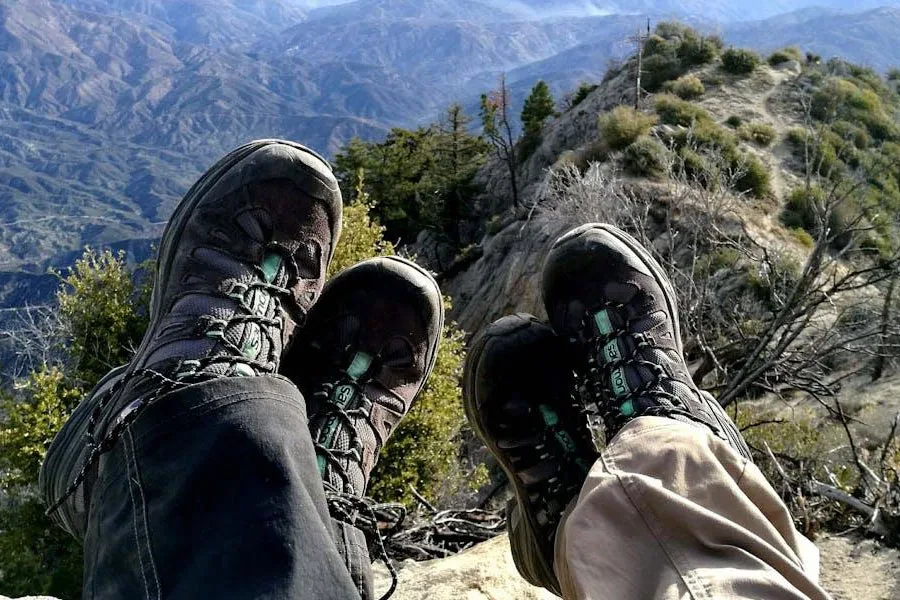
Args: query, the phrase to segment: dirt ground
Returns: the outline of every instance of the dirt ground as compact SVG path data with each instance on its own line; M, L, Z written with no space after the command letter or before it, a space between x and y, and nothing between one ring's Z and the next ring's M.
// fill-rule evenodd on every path
M900 551L885 547L874 541L851 536L823 536L815 542L821 553L820 582L824 588L832 594L836 600L900 600Z

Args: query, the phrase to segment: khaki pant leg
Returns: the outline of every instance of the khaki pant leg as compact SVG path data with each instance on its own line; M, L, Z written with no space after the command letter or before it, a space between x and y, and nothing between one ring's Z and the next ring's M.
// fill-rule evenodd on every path
M578 497L571 503L558 530L554 565L565 599L652 599L810 598L816 600L829 597L818 585L818 552L813 544L795 530L789 512L758 468L702 427L658 417L644 417L631 421L612 441L594 465Z

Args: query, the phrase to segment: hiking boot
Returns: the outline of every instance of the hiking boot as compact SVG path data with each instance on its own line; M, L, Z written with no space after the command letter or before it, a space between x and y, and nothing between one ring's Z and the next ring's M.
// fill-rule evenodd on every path
M220 377L240 377L276 374L283 350L297 323L302 323L323 288L326 271L340 233L342 202L338 185L325 159L298 144L274 140L262 140L243 145L220 160L198 180L177 206L167 226L160 245L148 329L129 366L109 375L67 422L48 451L40 482L45 496L55 506L60 500L58 494L63 481L67 483L67 508L59 515L68 531L77 532L82 526L71 521L84 512L72 504L74 488L86 478L81 496L89 498L98 455L110 449L124 429L152 402L183 385ZM81 455L81 472L76 469L75 454ZM90 449L84 457L86 442Z
M464 406L469 423L503 468L515 494L514 500L520 519L509 518L511 544L516 565L525 580L560 594L559 584L553 570L554 545L557 526L566 507L577 495L597 455L580 403L573 399L573 375L567 345L548 327L529 314L506 316L490 325L474 343L466 364L464 380Z
M553 244L544 265L542 287L544 301L553 329L572 343L581 355L579 373L583 379L587 400L595 404L604 422L608 441L629 421L640 416L662 416L705 426L749 460L749 450L735 425L711 395L698 389L691 378L683 354L675 293L662 268L638 242L623 231L606 224L587 224L565 234Z
M397 257L368 259L340 273L328 285L311 313L301 341L284 356L281 373L295 382L306 398L310 430L316 451L318 468L327 492L354 497L364 497L371 472L377 462L379 453L400 421L410 410L434 366L443 323L442 295L432 276L411 262Z

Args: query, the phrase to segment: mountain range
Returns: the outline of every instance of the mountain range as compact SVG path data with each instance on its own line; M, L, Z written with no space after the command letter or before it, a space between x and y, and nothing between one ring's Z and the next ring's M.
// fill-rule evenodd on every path
M636 2L583 0L357 0L345 3L308 0L0 0L0 273L8 291L0 291L0 308L41 301L43 292L32 297L14 285L16 273L42 274L50 266L64 266L83 245L119 244L145 254L182 193L205 166L232 147L250 138L277 136L299 140L332 155L353 135L374 140L390 128L433 121L452 100L469 107L505 73L517 105L538 78L548 81L558 98L581 82L601 79L610 61L634 50L627 37L652 22L676 16L737 44L766 50L792 43L827 57L836 54L881 70L900 63L900 46L893 42L900 27L899 2L819 2L825 6L810 9L802 0L721 3L704 0L641 0Z

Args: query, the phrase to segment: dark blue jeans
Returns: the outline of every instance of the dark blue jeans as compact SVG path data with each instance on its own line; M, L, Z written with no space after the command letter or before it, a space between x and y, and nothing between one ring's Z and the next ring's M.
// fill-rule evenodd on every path
M362 532L330 519L309 433L304 400L292 383L279 377L224 378L194 385L163 397L149 405L109 452L102 455L91 490L85 533L85 598L136 599L257 598L335 600L371 597L371 574Z

